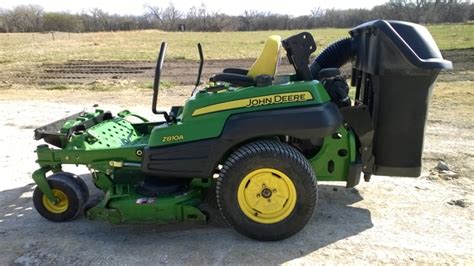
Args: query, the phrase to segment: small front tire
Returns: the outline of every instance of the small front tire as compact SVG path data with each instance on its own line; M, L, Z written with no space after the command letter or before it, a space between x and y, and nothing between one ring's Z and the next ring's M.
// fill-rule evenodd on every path
M54 195L58 201L56 203L49 200L38 187L34 190L33 197L33 201L35 208L42 217L55 222L62 222L71 220L75 218L80 214L85 202L84 193L80 183L74 179L68 178L60 173L52 175L48 179L48 183Z
M72 173L66 172L62 172L62 174L69 175L76 180L79 185L80 185L82 193L83 193L84 201L86 202L88 201L90 197L90 193L87 185L83 179L79 176Z

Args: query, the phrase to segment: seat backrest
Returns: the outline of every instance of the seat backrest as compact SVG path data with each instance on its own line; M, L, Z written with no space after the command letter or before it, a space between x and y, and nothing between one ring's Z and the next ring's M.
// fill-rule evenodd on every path
M275 75L277 67L280 61L281 37L276 35L271 35L273 36L268 37L264 44L264 48L260 55L248 71L247 76L254 78L261 75L269 75L273 77Z

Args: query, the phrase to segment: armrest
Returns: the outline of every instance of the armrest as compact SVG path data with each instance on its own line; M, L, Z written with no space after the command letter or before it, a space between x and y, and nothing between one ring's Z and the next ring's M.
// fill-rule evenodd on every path
M215 82L225 82L230 83L235 86L247 87L248 86L254 86L255 82L254 79L245 75L234 74L230 73L220 73L210 78L210 81Z
M223 73L237 74L242 75L247 75L248 71L249 70L237 68L225 68L223 71Z

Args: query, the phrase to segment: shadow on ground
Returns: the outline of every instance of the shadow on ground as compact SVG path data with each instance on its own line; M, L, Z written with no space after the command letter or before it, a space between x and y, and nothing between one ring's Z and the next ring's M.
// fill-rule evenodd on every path
M358 234L373 226L369 210L350 206L363 199L356 189L346 189L340 186L320 185L318 207L311 221L300 233L284 241L265 243L251 240L240 235L224 224L217 212L212 212L211 222L207 225L180 224L176 225L114 225L99 221L90 221L82 217L72 222L56 223L45 220L34 210L31 198L34 184L28 185L10 190L0 191L0 257L0 264L11 263L29 264L33 263L84 264L95 263L128 264L145 262L154 264L181 263L218 264L229 263L252 264L272 264L286 262L306 255L338 241ZM90 179L86 178L87 184L91 187Z

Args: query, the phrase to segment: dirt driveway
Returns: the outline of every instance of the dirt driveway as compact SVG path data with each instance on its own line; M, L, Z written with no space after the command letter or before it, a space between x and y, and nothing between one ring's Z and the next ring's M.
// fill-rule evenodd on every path
M419 178L405 178L373 177L370 183L362 183L355 189L345 189L343 183L321 184L318 207L313 218L303 231L288 240L271 243L260 243L241 236L223 224L218 215L213 216L210 225L133 225L119 226L97 221L90 221L82 217L72 222L57 224L48 221L39 216L33 208L31 197L34 186L30 177L35 168L33 151L37 143L32 138L34 128L95 103L107 104L101 108L115 110L130 106L130 101L134 102L132 110L151 116L149 111L150 93L142 90L136 91L124 90L113 92L21 90L2 90L0 97L0 219L0 264L178 264L220 264L333 263L451 263L474 264L474 233L473 197L474 185L472 177L474 152L472 92L472 83L461 89L454 82L438 84L431 107L425 147L423 176ZM181 102L188 93L189 88L163 93L163 106ZM452 173L439 171L434 168L441 159L450 165ZM92 184L85 168L70 169L84 176L92 190Z

